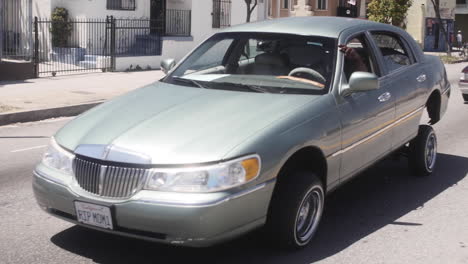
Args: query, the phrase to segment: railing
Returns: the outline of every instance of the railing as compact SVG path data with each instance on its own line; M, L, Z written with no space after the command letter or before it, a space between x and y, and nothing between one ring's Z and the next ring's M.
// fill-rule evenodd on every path
M166 17L159 20L143 19L116 19L110 15L104 19L71 19L66 22L35 18L34 24L34 59L36 76L52 74L54 77L57 73L92 71L100 70L105 71L115 69L115 56L158 56L162 54L163 36L191 36L191 10L167 10ZM18 35L7 35L6 39L15 42ZM7 48L4 51L11 52Z
M0 58L8 58L29 60L32 56L32 9L31 0L0 0Z
M161 55L162 47L162 38L164 34L164 30L160 21L147 19L113 19L115 26L115 51L114 55L119 56L136 56Z
M167 9L166 12L166 24L165 35L170 36L191 36L191 10L183 10Z
M112 25L110 20L102 19L71 19L67 21L54 21L49 18L43 19L36 18L34 20L34 60L36 77L61 74L66 73L79 73L93 71L104 71L112 69L111 41L114 37L110 29Z

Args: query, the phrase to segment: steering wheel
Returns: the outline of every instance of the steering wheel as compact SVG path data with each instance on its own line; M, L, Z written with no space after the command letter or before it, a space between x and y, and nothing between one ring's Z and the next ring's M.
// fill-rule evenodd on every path
M324 84L326 83L326 79L318 72L312 69L303 67L299 67L292 70L288 75L289 76L297 77L302 78L313 80L321 83Z

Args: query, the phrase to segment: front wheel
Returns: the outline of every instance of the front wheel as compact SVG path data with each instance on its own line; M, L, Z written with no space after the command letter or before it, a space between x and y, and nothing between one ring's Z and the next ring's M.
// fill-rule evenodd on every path
M318 228L319 223L323 212L325 197L324 189L322 183L314 174L308 173L292 173L295 175L285 175L282 177L287 177L284 182L279 183L275 191L272 202L267 226L269 234L273 241L277 242L280 247L287 248L301 248L305 246L310 242Z
M435 132L431 126L427 125L420 125L417 137L413 139L410 143L409 150L409 166L413 173L419 176L427 176L431 174L435 168L437 155L437 140Z

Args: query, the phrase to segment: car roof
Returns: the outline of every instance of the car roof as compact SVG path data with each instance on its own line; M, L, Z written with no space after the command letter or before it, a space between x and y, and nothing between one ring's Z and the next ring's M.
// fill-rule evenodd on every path
M341 32L348 29L354 28L385 29L389 29L394 27L384 24L361 19L338 17L314 16L310 16L306 17L292 17L266 20L258 22L248 23L231 27L220 32L253 32L276 33L292 34L308 36L321 36L334 38L338 38Z

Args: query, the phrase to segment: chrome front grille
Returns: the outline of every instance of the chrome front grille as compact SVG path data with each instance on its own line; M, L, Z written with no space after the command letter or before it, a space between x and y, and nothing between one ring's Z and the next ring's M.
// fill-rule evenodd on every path
M103 197L116 198L127 198L134 194L143 187L148 171L150 170L142 168L132 168L128 167L112 166L89 161L75 157L74 166L74 172L77 183L83 190Z

